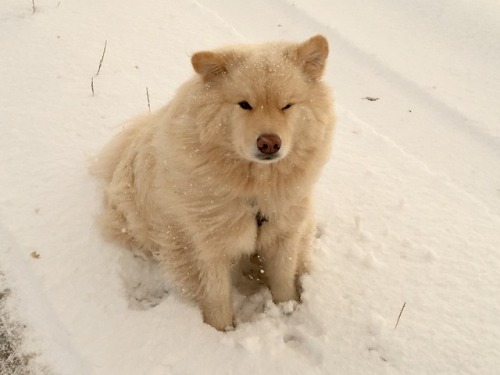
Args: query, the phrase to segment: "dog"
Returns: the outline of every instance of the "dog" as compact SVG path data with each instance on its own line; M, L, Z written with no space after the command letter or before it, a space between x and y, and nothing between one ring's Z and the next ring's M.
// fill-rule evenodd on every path
M300 299L298 278L310 270L310 255L316 228L311 199L313 186L330 154L335 121L332 94L322 79L329 50L327 40L320 34L300 43L276 42L252 45L240 45L192 54L191 62L196 74L182 85L170 103L157 111L135 119L105 147L91 169L105 181L104 210L99 220L106 235L133 249L157 260L183 293L193 299L201 308L204 321L221 332L235 325L231 297L231 273L243 258L256 254L261 261L266 281L275 303Z

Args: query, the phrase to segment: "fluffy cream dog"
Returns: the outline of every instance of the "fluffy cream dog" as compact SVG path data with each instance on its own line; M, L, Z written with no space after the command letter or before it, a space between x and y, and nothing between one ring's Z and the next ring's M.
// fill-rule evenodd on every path
M130 247L154 256L185 293L194 299L201 307L204 321L220 331L234 324L231 297L231 271L245 255L258 254L275 303L298 299L297 278L308 270L311 245L315 230L311 199L312 188L329 156L334 120L331 95L327 87L321 81L328 52L328 44L325 38L318 35L302 43L284 42L238 46L193 54L192 64L197 74L182 86L169 104L156 112L136 119L105 148L94 165L94 171L106 180L104 213L101 221L107 234Z

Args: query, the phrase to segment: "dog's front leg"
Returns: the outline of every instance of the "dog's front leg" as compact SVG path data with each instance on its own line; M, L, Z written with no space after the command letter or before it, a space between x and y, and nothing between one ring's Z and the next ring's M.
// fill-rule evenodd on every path
M300 276L309 269L309 258L316 226L307 198L299 205L293 207L279 216L271 217L262 225L259 240L258 251L262 258L266 278L275 303L283 302L291 300L299 301L298 285L297 281Z
M296 277L298 265L298 250L299 234L288 232L286 233L268 233L268 239L259 251L262 257L265 275L275 303L293 300L299 301L299 296L296 285Z
M200 277L199 294L199 302L201 306L204 322L223 332L226 328L233 326L233 312L231 300L231 291L230 262L226 259L211 259L202 260L198 264Z
M231 280L231 265L244 254L249 254L255 249L256 229L254 218L249 207L247 212L241 208L239 203L232 205L218 199L219 204L196 210L202 213L192 221L191 231L194 242L194 252L193 257L196 261L196 268L199 275L198 296L198 301L203 311L204 321L219 330L224 330L228 327L233 326L233 312L231 298L232 285ZM218 201L214 197L214 202Z

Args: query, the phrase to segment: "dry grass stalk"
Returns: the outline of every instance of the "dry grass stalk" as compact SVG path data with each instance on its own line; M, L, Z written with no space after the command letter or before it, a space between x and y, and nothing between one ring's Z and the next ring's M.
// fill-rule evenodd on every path
M404 309L406 305L406 303L405 301L401 309L395 325L394 329L395 331L398 325Z

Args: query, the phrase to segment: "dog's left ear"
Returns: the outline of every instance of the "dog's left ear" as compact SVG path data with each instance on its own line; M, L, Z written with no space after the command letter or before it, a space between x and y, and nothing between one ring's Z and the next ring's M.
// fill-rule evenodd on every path
M297 50L297 57L300 64L301 64L304 71L312 80L320 79L324 72L326 60L328 56L329 50L328 43L325 37L321 35L317 35L298 45Z
M191 59L192 66L197 73L201 75L205 81L211 80L211 79L216 77L227 73L227 61L225 57L222 53L213 52L209 51L204 51L202 52L198 52L193 55Z

